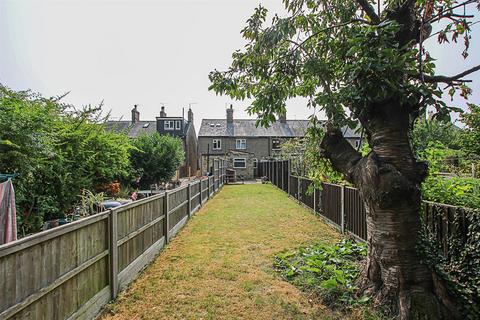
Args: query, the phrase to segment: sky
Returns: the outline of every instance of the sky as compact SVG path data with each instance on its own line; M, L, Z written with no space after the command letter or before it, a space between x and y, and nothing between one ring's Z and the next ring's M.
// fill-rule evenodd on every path
M178 116L192 104L197 132L202 118L225 118L225 109L231 102L235 108L234 118L250 118L245 111L249 101L232 101L228 96L216 96L214 92L208 91L208 73L214 69L225 70L231 62L231 53L245 45L240 33L254 9L260 2L272 12L284 14L282 0L176 0L172 1L122 0L95 1L91 0L0 0L0 83L16 90L30 89L45 96L56 96L69 92L63 101L79 106L104 102L104 109L111 112L112 118L130 120L130 111L136 103L142 120L152 120L159 115L160 107L164 104L168 116ZM461 47L439 47L434 40L428 43L433 56L437 57L438 72L449 75L457 73L480 62L480 23L473 27L470 57L465 61L460 57ZM287 102L287 118L292 119L306 119L312 112L301 98ZM474 79L472 102L480 103L480 71L469 78ZM457 96L452 104L464 106L464 102Z

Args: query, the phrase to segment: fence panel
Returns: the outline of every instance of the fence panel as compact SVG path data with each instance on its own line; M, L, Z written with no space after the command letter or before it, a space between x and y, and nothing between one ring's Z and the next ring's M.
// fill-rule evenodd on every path
M345 207L344 212L345 216L344 220L345 228L346 230L351 232L359 237L364 240L367 240L366 212L364 203L357 189L349 187L345 187L344 191L345 193L344 203Z
M288 193L288 172L288 161L283 161L282 172L282 180L283 184L282 185L282 189L283 191Z
M163 237L163 207L164 195L158 195L132 203L126 206L120 207L116 210L117 214L117 221L118 271L121 272L130 264L146 251L151 245L159 240Z
M299 201L301 202L312 209L314 208L314 200L313 189L311 189L311 192L308 192L309 187L311 186L313 182L311 180L303 178L299 178Z
M463 244L467 243L467 239L469 224L467 217L467 208L458 207L426 201L423 201L423 212L424 222L428 228L429 232L436 237L437 243L441 244L442 251L445 257L450 257L450 253L448 250L448 243L450 239L454 238L459 240Z
M191 205L192 211L194 211L198 209L200 205L200 182L198 181L196 182L191 184Z
M173 235L186 223L188 216L188 193L187 186L184 186L169 193L169 206L168 204L169 212L169 231Z
M341 203L341 186L333 184L326 183L322 183L322 214L332 222L341 227L342 220L341 213L342 208Z
M209 196L212 196L214 192L214 178L215 177L211 176L207 179L209 179Z
M5 245L0 247L0 297L0 319L6 319L13 317L20 319L29 318L41 318L64 319L74 315L83 305L85 313L92 304L85 306L88 302L93 300L105 303L110 299L108 264L108 220L109 212L105 212L74 223L42 232Z
M208 178L201 180L202 197L202 203L206 202L209 196L208 179Z
M298 178L295 176L291 175L290 178L289 185L290 183L290 195L296 199L298 199Z

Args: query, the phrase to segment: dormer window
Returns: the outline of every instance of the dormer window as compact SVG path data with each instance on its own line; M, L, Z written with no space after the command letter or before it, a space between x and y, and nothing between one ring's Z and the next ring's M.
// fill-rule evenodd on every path
M174 130L174 121L170 120L166 120L165 122L164 120L164 129L167 130Z

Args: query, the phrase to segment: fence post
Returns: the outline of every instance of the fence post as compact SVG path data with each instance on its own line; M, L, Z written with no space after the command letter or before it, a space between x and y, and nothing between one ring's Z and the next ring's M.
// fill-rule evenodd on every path
M283 192L284 189L284 162L282 159L281 164L281 188Z
M291 195L291 189L290 191L291 187L290 186L291 182L290 184L291 178L291 163L290 159L288 159L287 166L287 179L288 177L287 185L287 189L288 195Z
M169 204L168 206L169 199L169 195L168 191L165 191L164 198L164 203L163 207L164 215L164 231L165 243L166 245L169 241Z
M297 176L297 198L298 202L302 202L300 200L300 192L301 186L300 188L301 180L299 176Z
M207 187L208 185L207 192L207 199L210 199L210 176L208 176L207 181Z
M188 207L188 217L190 220L192 211L191 204L191 185L192 184L188 183L187 191Z
M111 299L116 299L118 292L118 248L117 244L118 238L117 225L117 211L114 209L110 209L109 222L109 283L111 294Z
M200 191L199 197L200 207L202 207L203 203L202 197L203 189L202 184L202 180L200 177L199 184L199 193Z
M341 233L345 233L345 187L342 183L341 187L340 200L341 218Z
M313 189L313 209L314 213L318 212L316 210L316 192L315 183L316 182L312 181Z

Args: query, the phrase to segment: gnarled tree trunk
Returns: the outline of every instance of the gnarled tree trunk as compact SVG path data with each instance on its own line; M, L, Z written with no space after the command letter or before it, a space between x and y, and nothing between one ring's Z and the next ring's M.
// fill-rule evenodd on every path
M352 182L359 190L367 208L367 226L369 251L366 266L360 280L361 293L366 293L374 297L374 301L390 307L390 313L398 315L400 319L440 319L446 314L452 315L452 310L446 310L435 296L431 271L421 263L416 250L421 224L419 211L421 202L420 186L427 173L427 165L415 159L409 142L409 114L397 101L390 101L381 105L371 106L371 112L359 119L366 132L367 139L372 150L367 156L363 157L345 140L339 130L327 127L327 132L321 144L322 151L336 169L343 173L348 181Z

